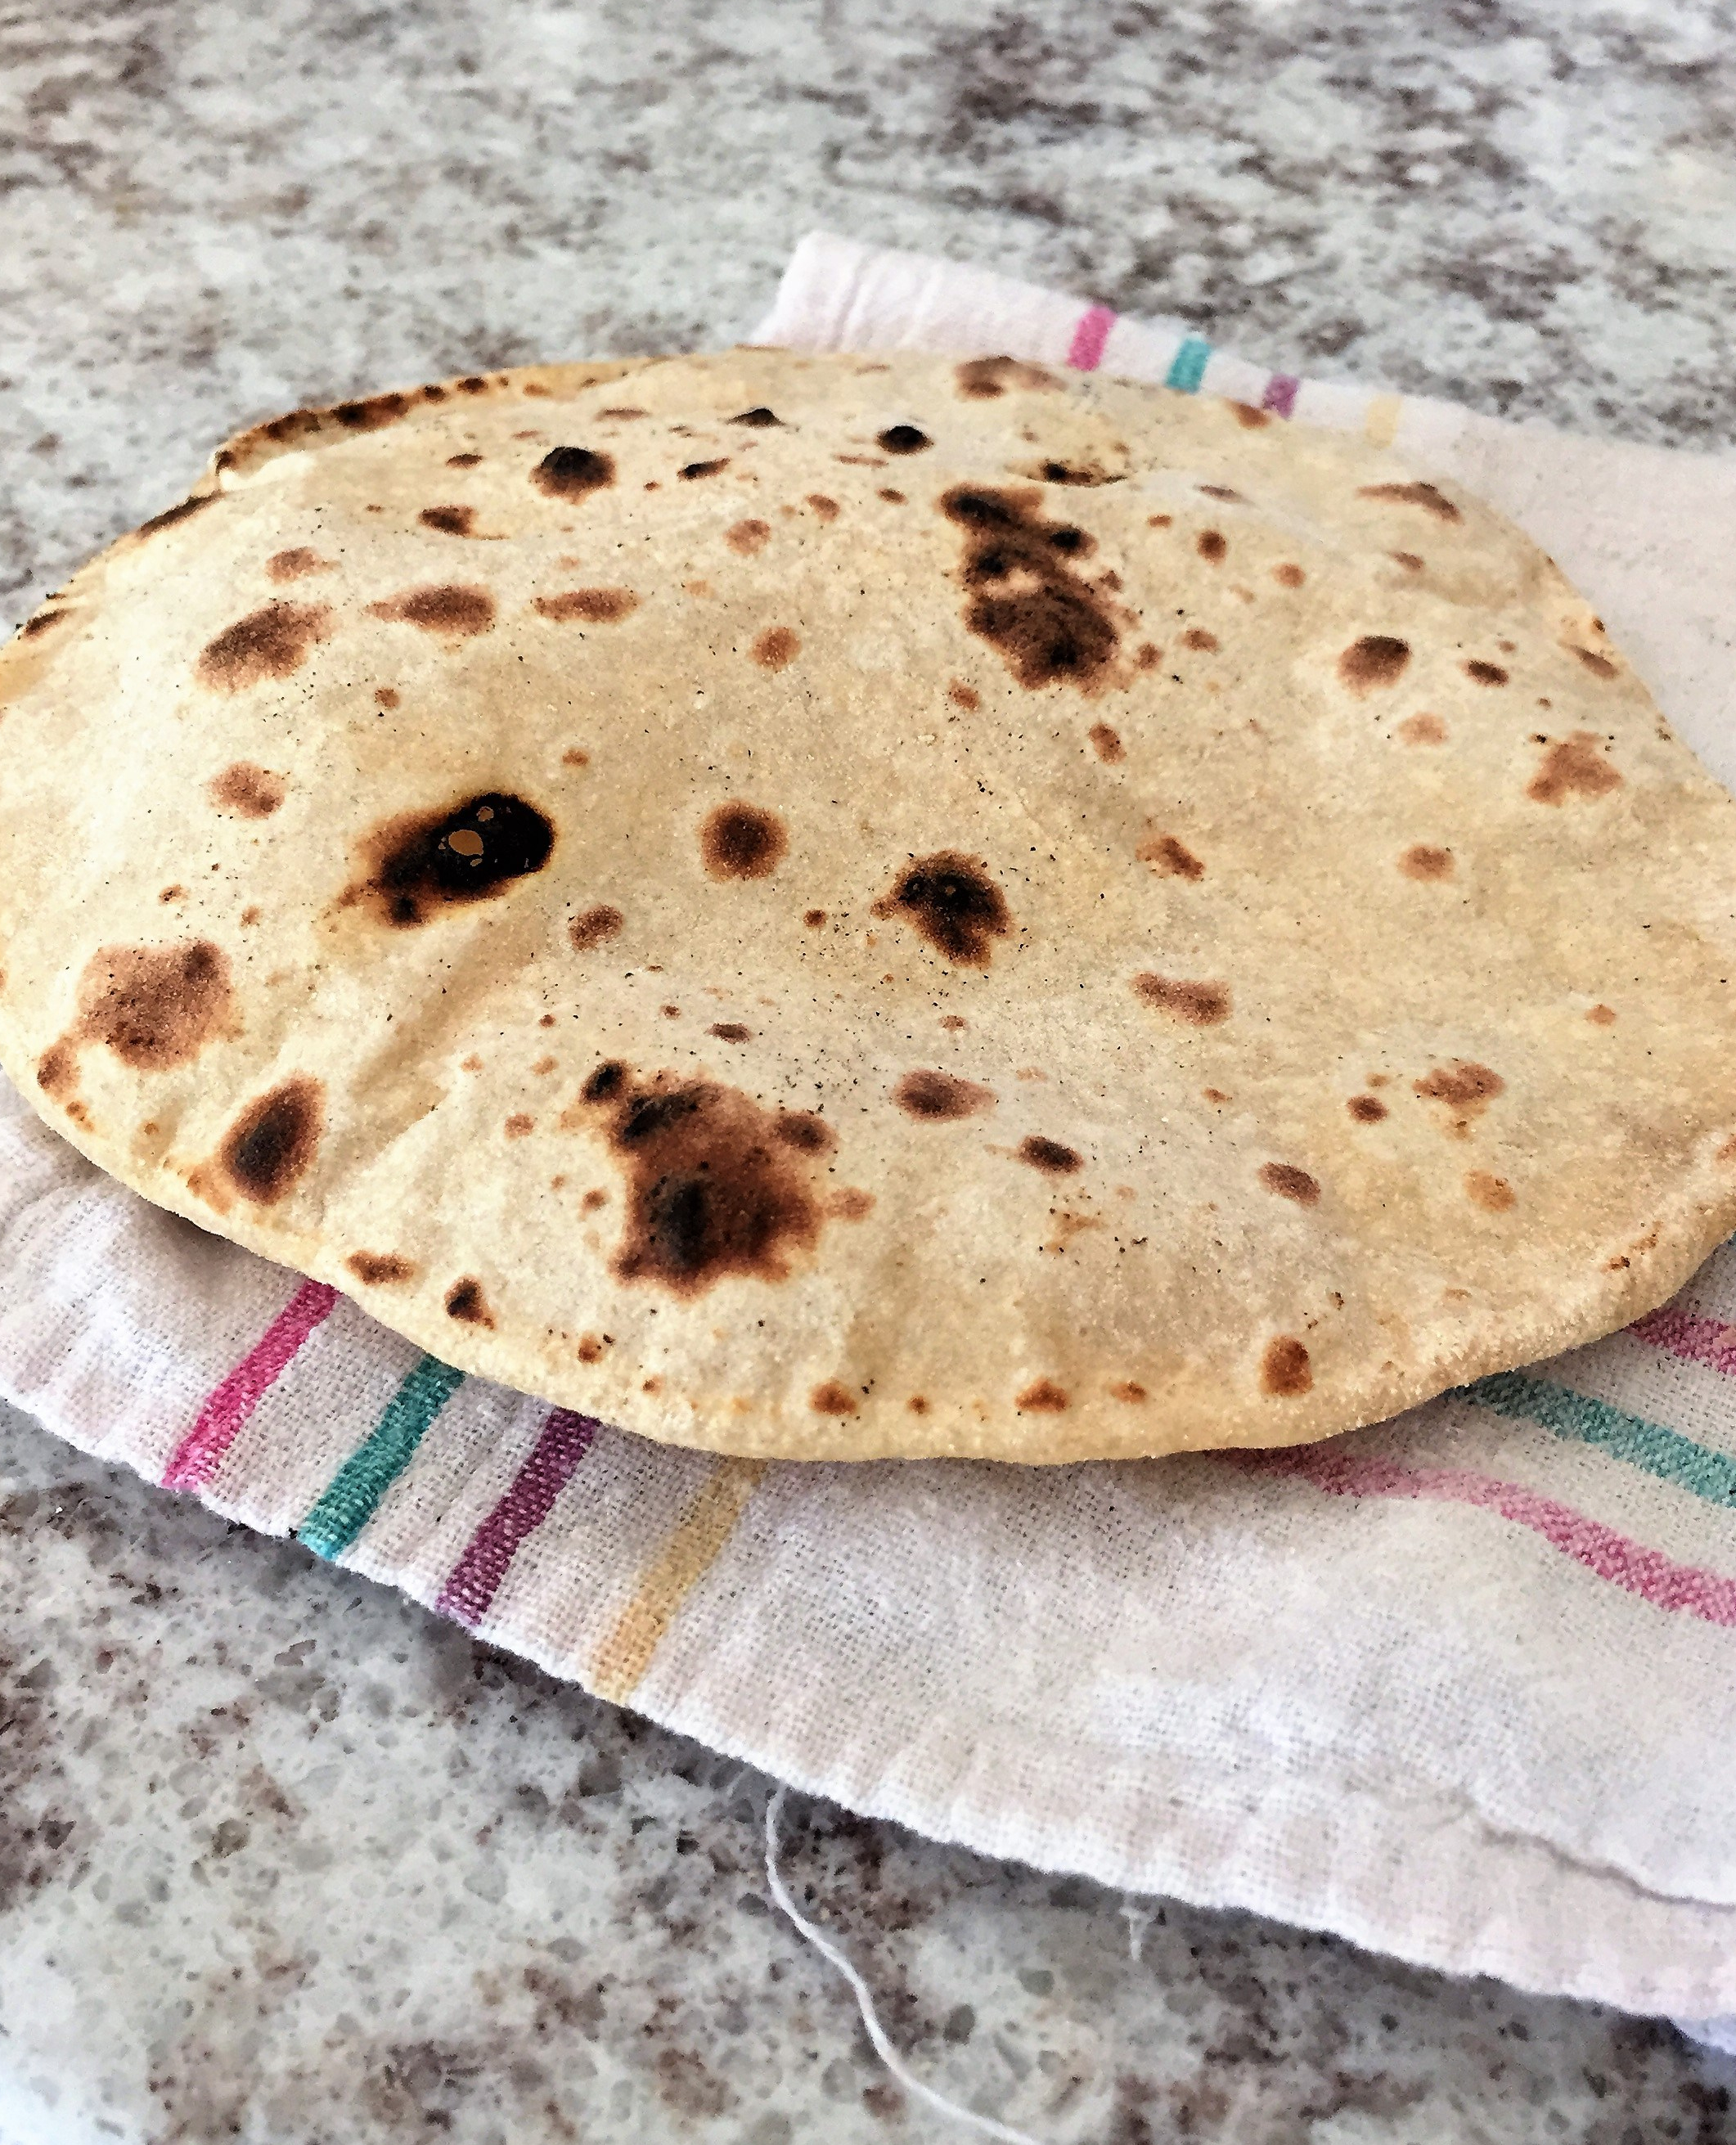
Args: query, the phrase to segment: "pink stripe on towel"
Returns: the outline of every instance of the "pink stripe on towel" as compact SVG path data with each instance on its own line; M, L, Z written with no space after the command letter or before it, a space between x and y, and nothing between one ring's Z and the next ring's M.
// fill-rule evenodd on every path
M1118 317L1112 310L1101 305L1092 305L1081 317L1073 333L1067 361L1070 368L1088 371L1097 368L1102 361L1107 338Z
M338 1300L338 1292L328 1285L308 1281L300 1287L253 1348L210 1393L194 1423L176 1450L162 1479L164 1488L196 1492L206 1486L229 1448L263 1397L313 1331L327 1317Z
M1696 1316L1668 1304L1634 1322L1628 1330L1635 1338L1686 1360L1703 1364L1728 1376L1736 1376L1736 1327L1719 1320Z
M472 1627L485 1615L521 1543L543 1520L601 1427L596 1421L558 1407L550 1414L535 1446L504 1494L478 1528L444 1585L435 1605L437 1612Z

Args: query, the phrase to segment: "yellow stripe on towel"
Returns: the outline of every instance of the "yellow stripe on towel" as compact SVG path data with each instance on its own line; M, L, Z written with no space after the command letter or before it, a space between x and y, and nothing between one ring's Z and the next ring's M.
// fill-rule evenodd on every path
M684 1600L724 1548L765 1469L765 1461L723 1458L692 1502L594 1658L589 1681L595 1694L616 1703L626 1702L639 1683Z
M1402 397L1387 394L1373 396L1366 407L1364 421L1365 436L1369 442L1378 448L1389 448L1395 438L1402 410Z

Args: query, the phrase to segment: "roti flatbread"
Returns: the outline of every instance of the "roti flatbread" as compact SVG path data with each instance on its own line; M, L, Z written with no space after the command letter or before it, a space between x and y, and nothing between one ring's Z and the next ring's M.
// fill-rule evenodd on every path
M1678 742L1584 601L1515 527L1366 445L1226 403L1014 361L724 355L513 371L278 419L223 448L195 493L87 566L0 656L0 1061L51 1125L145 1197L347 1293L443 1360L662 1439L750 1455L1072 1459L1316 1439L1604 1331L1666 1297L1736 1222L1736 805Z

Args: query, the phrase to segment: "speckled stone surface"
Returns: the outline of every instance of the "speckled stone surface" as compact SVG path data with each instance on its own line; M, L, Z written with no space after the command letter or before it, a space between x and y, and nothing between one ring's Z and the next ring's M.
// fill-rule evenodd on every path
M222 434L283 406L514 360L719 344L751 326L796 236L813 225L987 261L1135 310L1175 311L1249 356L1629 437L1705 446L1736 440L1736 17L1711 0L1612 6L1052 0L1001 7L938 0L371 5L356 0L17 0L0 22L0 621L12 623L96 545L174 498ZM0 2145L560 2141L701 2140L741 2145L953 2135L887 2081L841 1985L768 1905L759 1837L768 1784L497 1655L381 1591L82 1459L16 1417L0 1420ZM790 1811L789 1879L866 1967L923 2077L1047 2140L1132 2145L1713 2141L1736 2135L1736 2065L1691 2049L1669 2027L1430 1977L1253 1919L1121 1900L797 1804Z

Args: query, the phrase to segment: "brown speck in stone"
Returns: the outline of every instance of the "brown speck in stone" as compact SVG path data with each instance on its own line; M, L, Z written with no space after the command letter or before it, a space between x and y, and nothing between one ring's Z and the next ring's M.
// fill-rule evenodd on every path
M1421 557L1410 552L1400 550L1390 555L1396 564L1407 571L1414 574L1422 570L1425 562Z
M729 466L729 458L722 457L693 462L680 468L678 474L681 480L689 481L702 480L717 475Z
M620 931L624 921L622 912L613 904L595 905L571 920L567 927L570 941L576 951L587 952L615 936Z
M1420 1098L1443 1102L1449 1112L1448 1131L1455 1137L1467 1137L1472 1122L1485 1110L1490 1102L1504 1092L1505 1083L1501 1076L1483 1064L1470 1061L1456 1061L1450 1066L1434 1068L1425 1077L1413 1082L1413 1090Z
M400 696L396 689L388 687L376 688L374 697L376 704L383 709L395 709L400 703Z
M538 809L520 796L489 791L445 809L405 814L384 822L364 839L361 848L368 868L366 877L345 891L341 907L366 902L383 921L399 928L421 925L442 909L502 895L518 880L543 868L554 846L555 827Z
M1195 882L1205 876L1205 864L1179 840L1171 835L1165 834L1150 839L1138 845L1135 852L1137 860L1151 865L1161 876L1181 878Z
M1581 729L1549 745L1541 764L1527 787L1525 794L1535 802L1558 807L1572 797L1594 799L1623 786L1624 777L1605 756L1603 741L1594 732Z
M1584 666L1596 675L1608 679L1617 675L1617 666L1600 653L1575 645L1573 651Z
M243 927L250 927L257 923L261 919L262 910L256 905L251 905L242 910L239 921Z
M331 606L274 601L246 615L216 635L203 649L195 669L200 682L212 689L236 692L265 681L287 677L299 669L316 644L331 636Z
M1608 1004L1599 1003L1590 1008L1585 1017L1590 1023L1602 1027L1606 1027L1614 1024L1618 1018L1615 1013Z
M1508 681L1509 673L1501 666L1480 659L1470 659L1461 665L1465 673L1473 681L1486 687L1504 686Z
M749 518L737 522L726 532L725 541L733 550L744 556L754 555L764 548L772 534L770 525L760 518Z
M1012 920L1004 896L982 860L957 851L944 851L913 860L887 893L873 904L873 913L880 918L898 917L909 923L928 944L955 966L985 968L990 965L993 939L1008 935Z
M833 1381L815 1386L809 1395L809 1406L813 1411L833 1416L848 1416L858 1412L858 1401L840 1384Z
M965 534L960 577L967 596L963 614L965 626L995 647L1019 684L1031 689L1062 682L1090 692L1110 682L1122 632L1117 612L1068 561L1086 557L1095 546L1084 531L1042 517L1039 492L960 485L943 494L941 510Z
M1082 1157L1074 1150L1061 1143L1041 1136L1029 1136L1023 1140L1017 1151L1017 1158L1031 1167L1048 1174L1069 1174L1076 1172L1083 1167Z
M310 1076L296 1076L280 1084L246 1107L226 1135L219 1150L223 1167L232 1187L254 1205L271 1205L282 1199L312 1163L324 1123L324 1092L321 1082Z
M279 550L266 560L266 571L269 579L281 584L332 570L331 563L321 559L316 551L308 547L295 547Z
M625 618L639 607L640 600L635 592L624 588L595 587L579 589L533 599L533 607L540 615L558 623L579 620L594 623L615 622Z
M1201 557L1211 563L1219 563L1226 557L1227 548L1226 540L1221 532L1214 530L1208 530L1200 533L1196 540L1196 549Z
M811 929L818 929L824 926L828 919L828 913L823 908L811 908L804 912L803 921L805 926Z
M1281 585L1290 588L1296 588L1302 585L1306 579L1304 570L1296 564L1281 563L1272 569L1272 577Z
M1464 1182L1466 1194L1473 1202L1486 1212L1495 1213L1510 1211L1515 1203L1515 1195L1509 1182L1500 1176L1484 1171L1474 1170L1466 1173Z
M711 1025L708 1032L713 1038L734 1043L741 1043L751 1039L751 1032L745 1025L737 1023L720 1023Z
M900 505L907 503L907 495L893 488L881 488L876 494L881 500L889 504Z
M1309 1172L1292 1165L1277 1162L1263 1163L1258 1172L1261 1183L1267 1191L1303 1206L1312 1207L1318 1203L1321 1192L1319 1183Z
M1395 734L1407 744L1415 746L1440 744L1445 742L1449 734L1447 725L1437 714L1424 712L1408 717L1397 726Z
M1417 506L1444 522L1457 522L1462 518L1459 508L1432 484L1420 482L1387 482L1359 488L1359 495L1367 498Z
M1347 1112L1355 1121L1364 1123L1378 1122L1389 1115L1388 1106L1373 1094L1360 1094L1348 1099L1346 1105Z
M1368 635L1360 639L1341 651L1336 668L1341 679L1352 689L1360 693L1394 684L1409 663L1411 651L1406 641L1386 635Z
M1201 1027L1220 1024L1229 1018L1232 1008L1230 989L1221 983L1171 978L1146 972L1133 978L1132 988L1142 1002L1186 1024Z
M790 628L781 626L770 629L759 635L753 644L751 651L754 660L763 668L773 672L783 670L794 658L802 646L799 638Z
M484 458L479 452L462 452L446 457L446 465L456 468L470 468L479 465Z
M818 493L811 493L806 495L806 502L822 521L828 523L835 520L841 510L838 501L828 495Z
M700 852L708 874L715 880L763 878L773 873L786 851L788 841L783 824L773 812L746 803L731 802L715 807L704 820L700 831Z
M1450 849L1417 844L1404 852L1398 860L1398 868L1404 876L1416 881L1440 881L1451 878L1455 873L1455 859Z
M980 696L973 688L955 679L950 682L948 689L948 699L954 705L966 712L975 712L981 707Z
M919 1069L904 1074L893 1090L893 1099L907 1115L917 1119L933 1122L957 1120L992 1110L996 1099L992 1091L982 1085L938 1070Z
M1007 355L971 360L958 366L955 375L959 393L964 399L982 400L998 398L1012 389L1027 391L1054 391L1062 385L1056 375L1042 366L1017 360Z
M248 761L232 763L211 779L207 789L214 804L221 810L253 819L262 819L274 814L282 804L287 789L283 778Z
M1276 1336L1268 1343L1261 1359L1261 1381L1263 1391L1271 1396L1297 1397L1311 1391L1313 1379L1308 1349L1300 1340L1290 1336Z
M395 1253L378 1253L360 1250L347 1256L344 1262L347 1270L364 1284L371 1287L401 1284L413 1278L417 1269L412 1262Z
M380 620L410 624L428 633L455 640L489 632L495 622L496 609L494 597L483 587L469 585L425 585L405 590L396 596L367 605L369 615Z
M515 1140L528 1136L534 1129L535 1120L528 1114L519 1112L509 1116L505 1121L504 1128L505 1137Z
M563 752L561 760L563 765L578 768L589 765L590 756L587 751L578 748L569 748Z
M472 536L476 509L467 505L438 505L423 508L418 514L418 523L433 530L460 538Z
M445 1296L445 1307L448 1316L458 1321L492 1329L495 1323L493 1313L487 1302L480 1281L475 1277L462 1277L450 1287Z
M1216 636L1207 630L1199 628L1190 628L1182 636L1183 644L1190 649L1197 652L1216 652L1221 645Z
M1041 1376L1017 1395L1015 1406L1021 1411L1052 1413L1063 1411L1069 1406L1069 1398L1066 1391L1052 1380Z
M908 1411L919 1416L928 1414L931 1405L926 1396L920 1395L913 1395L905 1404Z
M607 454L578 446L557 446L546 455L532 473L532 482L549 496L567 500L577 500L614 483L615 470L613 458Z
M1092 726L1088 733L1090 742L1098 759L1107 764L1117 763L1125 759L1125 750L1119 734L1109 724L1100 723Z
M823 1118L767 1109L744 1093L718 1083L663 1072L641 1081L617 1061L598 1067L583 1089L584 1103L608 1116L608 1141L625 1175L626 1216L613 1268L617 1279L658 1286L680 1297L698 1296L729 1274L773 1282L788 1278L791 1254L815 1247L824 1216L813 1172L836 1141Z
M768 406L757 406L739 414L727 421L733 424L750 428L769 428L779 426L781 421Z

